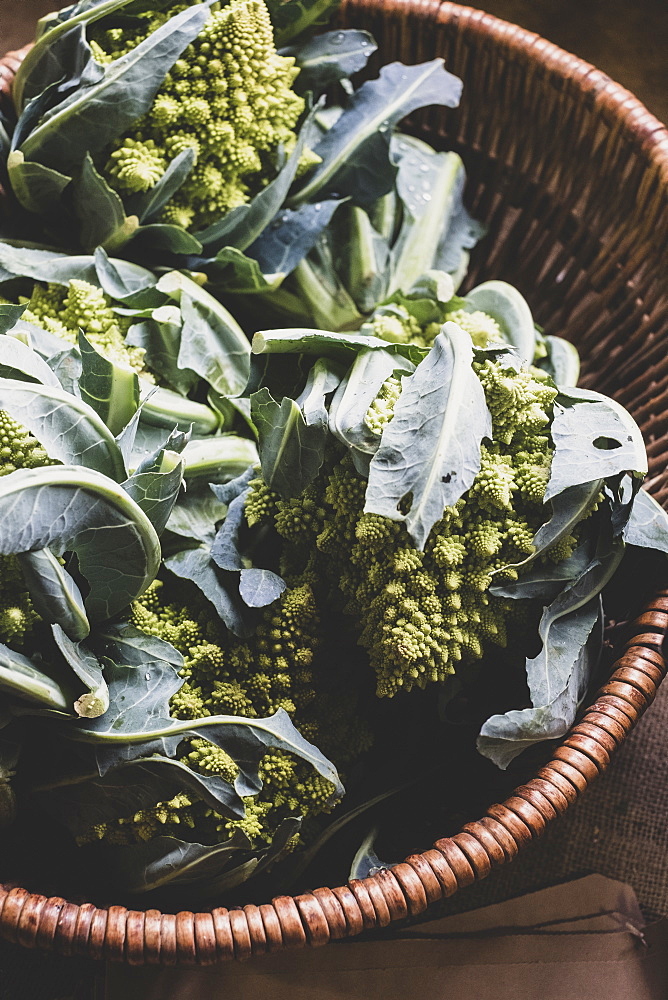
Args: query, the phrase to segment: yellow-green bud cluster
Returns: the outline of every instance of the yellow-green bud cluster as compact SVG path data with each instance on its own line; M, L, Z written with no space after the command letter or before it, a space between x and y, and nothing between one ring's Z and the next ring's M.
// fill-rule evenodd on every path
M0 642L20 647L39 619L26 590L22 573L16 556L0 556ZM0 410L0 476L9 475L19 469L31 469L56 464L26 428L16 422L7 411Z
M382 696L444 680L459 664L481 658L491 644L506 645L509 622L527 616L523 603L493 596L488 592L494 577L499 581L517 579L518 571L508 566L521 562L534 551L533 537L547 515L542 505L553 452L549 431L556 390L543 373L533 369L516 372L492 360L473 365L482 383L493 420L493 442L482 444L481 468L471 488L435 525L422 552L415 548L403 524L378 515L363 513L366 485L347 454L330 461L315 487L309 487L310 500L324 512L321 531L316 524L310 526L311 549L321 554L320 575L328 574L345 598L345 610L357 620L360 643L366 648L377 677L377 693ZM367 413L366 424L380 432L400 391L400 380L392 379L384 386L379 405ZM275 527L283 535L282 508L297 501L278 501Z
M495 343L503 343L504 339L501 329L497 321L488 314L481 311L468 312L463 309L457 309L445 314L444 321L451 321L457 323L463 330L469 334L475 347L483 348Z
M195 156L195 166L185 182L162 210L161 221L195 229L207 226L229 210L244 203L275 175L278 148L290 151L297 141L294 129L304 109L304 101L291 89L298 72L294 58L277 54L269 12L263 0L232 0L225 4L213 4L207 21L196 40L190 44L169 72L157 94L153 106L109 152L104 172L110 184L123 195L146 191L155 186L177 154L191 148ZM105 64L127 53L170 18L190 4L172 4L165 10L137 15L143 26L130 30L93 26L90 39L95 57ZM312 154L302 162L304 170L314 163Z
M144 368L145 352L143 348L129 346L124 342L129 322L114 314L111 298L99 288L81 279L72 279L67 286L53 283L45 286L35 282L30 298L20 297L19 302L27 305L22 319L53 334L69 344L77 345L81 329L94 348L110 361L129 366L146 378L151 378Z
M368 732L357 722L352 722L356 737L350 733L351 713L341 702L344 695L317 697L318 676L314 656L320 641L320 622L312 590L308 584L294 583L264 613L252 637L245 641L233 638L213 616L205 600L196 598L187 606L166 602L163 584L157 580L133 606L133 623L145 632L171 642L184 655L184 684L171 700L171 713L176 718L192 719L218 715L235 715L251 718L269 716L281 707L290 713L296 726L311 740L317 740L321 731L327 733L328 753L345 761L369 746ZM192 795L182 795L123 821L100 826L88 836L125 844L149 838L160 832L180 836L185 828L196 828L198 837L218 839L240 829L258 846L270 843L279 825L288 816L312 817L332 808L334 788L304 761L282 751L270 749L259 764L263 787L257 796L244 799L245 815L239 820L222 817ZM219 776L233 784L240 770L230 754L201 737L185 743L182 760L197 773ZM257 480L258 492L266 501L269 494ZM276 498L271 498L271 510L276 511Z
M365 425L374 433L380 435L393 416L396 403L401 395L402 387L400 378L393 376L384 382L381 389L366 413L364 419Z
M455 321L471 338L476 347L483 348L496 343L503 343L505 339L498 323L492 316L481 311L468 312L460 307L447 310L447 307L441 307L442 313L440 320L427 322L421 325L404 305L394 306L392 312L378 311L364 327L365 331L388 342L409 344L430 348L445 321Z

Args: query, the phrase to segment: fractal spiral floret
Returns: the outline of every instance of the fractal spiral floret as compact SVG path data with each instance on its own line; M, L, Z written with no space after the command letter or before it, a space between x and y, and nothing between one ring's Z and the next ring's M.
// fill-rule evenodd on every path
M354 726L357 738L353 740L342 692L334 696L322 691L322 667L315 658L321 639L319 614L309 585L288 587L277 604L266 611L252 638L245 642L232 639L218 623L212 621L205 602L199 598L187 606L163 602L163 585L157 581L133 607L133 623L145 633L168 641L184 655L183 685L170 702L175 719L200 719L212 716L266 717L280 709L288 711L305 735L320 745L325 744L343 765L369 746L370 734L359 722ZM213 837L239 830L254 844L270 843L281 822L290 816L314 817L333 808L336 801L334 786L303 762L278 748L265 754L260 764L261 792L244 798L245 816L239 820L223 817L188 793L110 825L97 825L84 839L105 839L119 844L151 839L158 831L175 833L178 826L196 825ZM184 742L181 760L197 773L221 777L233 784L240 768L225 750L200 737ZM354 695L346 700L354 713Z
M490 645L506 646L509 629L527 622L527 603L494 596L489 591L492 584L516 580L521 569L513 568L534 551L534 535L547 516L543 500L549 477L553 448L550 436L552 409L557 391L546 374L537 369L513 370L492 359L473 364L493 419L493 440L482 445L480 470L468 492L434 525L423 552L417 549L402 524L379 515L364 513L366 481L356 470L350 455L331 450L329 461L315 484L296 499L271 498L262 480L255 480L246 508L250 524L261 518L272 519L278 534L295 544L290 559L300 552L305 565L317 566L334 581L345 602L344 609L356 619L360 643L365 647L377 677L377 693L382 697L445 680L462 665L481 658ZM394 376L386 381L365 415L365 425L378 435L391 419L402 381ZM572 552L577 538L570 535L544 557L558 562Z
M35 282L30 297L19 297L19 303L26 306L21 319L41 328L71 345L77 345L80 331L84 333L93 347L108 360L129 366L146 378L151 378L145 367L144 349L127 344L124 337L131 322L113 312L112 299L97 287L81 279L71 279L67 285L52 283L46 285Z
M111 185L124 195L151 190L164 175L170 163L185 150L193 151L195 164L187 180L161 211L161 221L187 228L201 228L248 200L263 184L276 166L279 149L289 154L296 141L295 127L304 109L304 100L291 89L298 72L294 58L277 54L269 13L263 0L231 0L227 3L214 3L202 32L179 58L161 86L150 111L110 150L104 171ZM162 11L140 15L143 30L131 33L117 27L92 31L92 49L99 63L109 63L127 53L188 4L175 4Z

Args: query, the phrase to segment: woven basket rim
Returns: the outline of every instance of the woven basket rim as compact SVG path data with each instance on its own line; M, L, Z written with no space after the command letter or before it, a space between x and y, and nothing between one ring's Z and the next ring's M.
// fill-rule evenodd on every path
M668 626L668 590L660 590L633 623L632 634L609 677L581 719L560 743L547 764L527 783L514 790L504 803L491 805L482 819L466 824L457 835L436 841L433 847L371 877L331 889L322 888L297 896L280 896L261 906L166 914L154 909L138 911L119 906L100 908L91 903L76 904L59 897L48 898L19 887L0 886L0 937L28 947L52 948L62 953L130 963L203 964L277 951L286 948L320 945L422 913L429 905L486 876L495 867L512 859L525 844L541 835L548 822L567 809L608 764L612 755L653 699L667 669L661 649ZM611 120L646 160L651 174L668 191L668 130L634 95L590 64L536 34L487 13L444 0L365 0L365 8L441 24L456 22L518 58L539 63L553 75L555 85L574 88ZM28 47L6 55L0 66L0 93L8 96L13 76ZM352 2L343 0L343 11Z

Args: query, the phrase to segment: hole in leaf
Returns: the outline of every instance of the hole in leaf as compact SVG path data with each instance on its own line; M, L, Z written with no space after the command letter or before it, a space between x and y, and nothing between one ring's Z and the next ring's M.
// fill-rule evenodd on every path
M615 439L604 436L598 436L593 442L595 447L601 450L613 450L622 447L621 442Z
M412 492L409 492L403 496L397 505L397 509L403 516L407 515L410 511L412 506L413 500L413 496Z

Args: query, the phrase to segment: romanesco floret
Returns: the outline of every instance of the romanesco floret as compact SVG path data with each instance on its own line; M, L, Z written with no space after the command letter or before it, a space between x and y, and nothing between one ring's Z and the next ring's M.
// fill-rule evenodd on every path
M416 319L410 315L404 307L396 307L392 313L379 311L377 315L373 316L368 326L368 332L373 335L389 342L398 343L411 343L422 342L422 329Z
M354 716L354 700L343 692L317 695L319 666L313 661L320 642L320 620L311 586L295 581L274 604L266 608L253 635L244 641L232 637L211 614L207 602L196 594L187 606L166 600L164 583L156 580L133 606L132 621L140 630L171 642L184 657L184 684L171 700L171 713L176 718L193 719L216 715L233 715L251 718L269 716L281 707L288 711L299 729L312 739L321 729L327 732L328 751L346 763L370 745L368 731ZM133 843L165 832L181 837L185 828L195 829L197 838L215 840L241 830L256 847L269 843L283 820L289 816L315 817L335 805L334 787L320 776L304 761L275 748L267 752L258 766L263 785L258 795L244 798L245 814L242 819L225 818L189 794L181 795L123 820L98 826L83 839L101 839L116 843ZM181 760L198 773L220 777L233 784L240 768L226 752L204 738L187 739L180 750ZM340 721L330 726L331 717Z
M192 769L205 774L218 775L232 784L239 773L239 767L230 755L224 750L204 739L195 739L190 743L193 748L186 756L185 760Z
M506 646L510 624L528 620L525 602L497 597L489 592L493 582L516 580L521 570L514 567L534 551L533 536L548 515L542 502L549 477L553 448L549 431L557 390L544 373L532 368L515 371L497 361L487 360L472 365L482 384L492 416L493 440L482 443L480 470L468 492L434 525L423 552L414 546L403 524L375 514L364 513L366 482L356 471L351 456L334 445L319 476L303 495L292 500L274 498L274 527L287 542L299 537L302 562L316 578L327 578L343 598L343 610L356 619L360 644L367 650L377 681L377 695L386 696L446 679L460 664L481 658L491 645ZM380 434L402 389L399 378L390 378L366 416L366 425ZM296 536L293 516L308 495L309 509L318 510L318 518L305 518L300 536ZM544 558L560 558L570 553L577 540L577 531ZM284 560L295 573L295 546Z
M476 347L482 348L495 343L503 343L505 339L498 323L492 316L479 310L470 312L460 308L447 312L444 317L444 321L451 321L456 323L466 332L470 335L473 343Z
M213 3L205 27L173 66L157 93L153 106L109 152L103 169L108 182L122 194L148 191L156 185L176 156L188 148L194 152L195 165L187 180L161 211L160 221L195 229L207 226L229 210L244 203L275 174L279 146L289 153L296 143L295 127L304 109L304 100L291 89L298 72L294 58L277 54L269 12L263 0L232 0L226 3ZM126 54L170 18L191 5L171 3L163 10L137 14L140 25L128 30L94 26L90 36L93 53L99 62L108 63ZM302 157L302 170L315 162L312 153Z
M427 348L431 347L443 324L447 321L456 322L471 338L476 347L483 348L492 344L506 342L502 331L497 321L490 315L481 311L468 312L460 306L462 300L454 298L451 303L452 308L434 303L434 307L440 314L439 318L420 323L404 305L380 306L363 327L364 332L392 343L408 343Z
M0 556L0 642L20 647L39 619L26 590L22 573L17 559L13 556ZM26 428L16 422L7 411L0 410L0 476L9 475L19 469L31 469L54 464L44 449Z
M380 435L383 429L393 416L395 406L401 394L402 388L400 378L392 376L382 384L380 391L367 411L364 418L364 422L368 429L374 433Z
M99 288L81 279L73 279L65 286L58 284L41 285L35 282L30 298L20 297L19 302L27 305L22 318L73 345L78 345L79 331L83 332L94 348L110 361L129 366L145 378L152 380L152 376L145 368L145 352L143 348L130 346L125 341L125 334L130 323L114 313L111 299Z

